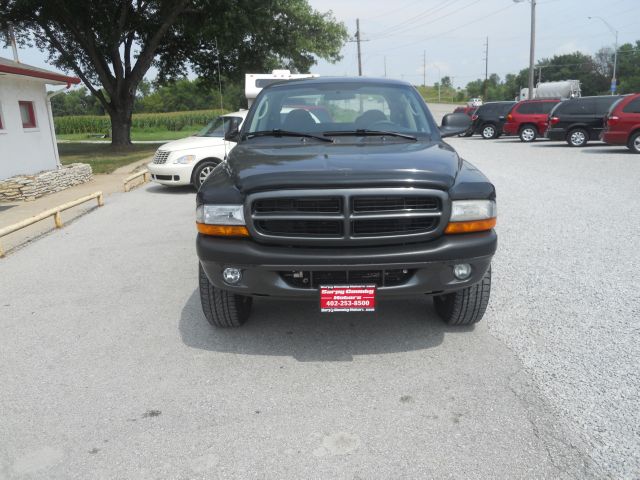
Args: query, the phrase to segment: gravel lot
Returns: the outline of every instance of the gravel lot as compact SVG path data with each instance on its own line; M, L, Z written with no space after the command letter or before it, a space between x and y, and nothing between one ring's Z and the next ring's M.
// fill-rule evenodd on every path
M503 341L515 352L555 410L571 422L572 427L589 445L588 455L606 472L616 478L640 478L640 252L640 157L629 153L626 148L612 148L596 142L582 149L572 149L564 143L540 141L526 146L516 139L503 138L492 142L474 137L450 141L465 158L472 159L495 183L498 191L500 248L494 264L495 272L488 322L490 332Z
M0 261L0 313L2 336L0 355L0 478L604 478L640 477L640 362L640 309L638 263L640 212L640 157L596 144L580 150L546 142L526 146L508 138L487 142L476 137L449 142L488 175L498 187L500 248L495 260L492 298L485 320L472 329L451 329L440 324L427 298L385 302L375 314L322 316L311 303L258 300L250 324L237 331L213 330L205 323L197 295L197 261L194 249L193 192L149 186L127 194L114 194L106 206Z

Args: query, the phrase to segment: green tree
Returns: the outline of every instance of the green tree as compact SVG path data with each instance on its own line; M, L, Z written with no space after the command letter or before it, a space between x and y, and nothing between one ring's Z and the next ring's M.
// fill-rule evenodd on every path
M185 75L189 67L205 78L214 79L219 67L225 77L238 81L246 71L266 71L279 66L305 72L312 66L318 56L333 62L340 58L340 50L347 37L345 26L335 20L331 12L321 13L313 10L305 0L0 0L0 29L12 23L21 44L30 43L49 53L51 61L59 68L74 72L97 98L112 120L112 145L126 145L130 143L131 118L138 88L149 68L156 66L160 80L174 79Z
M618 86L619 93L640 93L640 41L636 41L635 45L628 43L621 45L618 51L618 61L617 70Z
M556 81L572 79L580 80L582 95L597 95L607 93L610 83L610 79L600 71L594 58L581 52L575 52L570 54L556 55L551 58L546 58L539 61L538 66L542 67L542 81Z
M53 116L76 115L104 115L104 109L95 96L91 95L85 87L82 87L54 96L51 100Z
M441 86L444 88L452 88L452 81L450 77L451 76L443 76L441 80Z

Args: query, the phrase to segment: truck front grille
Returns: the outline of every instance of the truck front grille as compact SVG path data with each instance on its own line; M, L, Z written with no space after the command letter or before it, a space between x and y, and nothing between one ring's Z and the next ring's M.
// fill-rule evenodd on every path
M392 196L377 196L373 197L357 197L353 199L353 212L378 212L401 211L410 211L415 210L434 211L438 209L438 201L436 198L428 197Z
M296 236L302 236L313 235L325 237L342 238L342 223L338 221L314 220L288 220L258 220L254 223L255 227L261 231L271 235Z
M413 274L415 270L405 269L394 269L392 270L363 270L341 271L283 271L279 272L282 279L290 286L295 288L316 289L324 285L375 285L378 287L391 287L405 284Z
M423 241L441 235L449 215L449 203L447 194L443 191L414 188L383 188L359 189L287 190L254 193L248 196L245 211L247 226L255 239L264 243L334 246L341 245L379 245Z
M312 197L308 198L267 198L254 201L253 209L255 212L262 213L339 213L342 211L341 198L337 197L324 197L315 198Z
M355 237L377 235L401 235L418 232L428 231L432 230L437 223L437 219L433 217L423 217L413 218L408 218L377 219L369 220L356 220L352 222L352 226L353 230L352 235Z

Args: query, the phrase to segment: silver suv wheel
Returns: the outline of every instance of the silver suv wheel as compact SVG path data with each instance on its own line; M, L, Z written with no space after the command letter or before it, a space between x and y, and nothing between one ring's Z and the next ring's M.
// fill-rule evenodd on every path
M585 132L582 130L574 130L570 135L570 144L573 146L581 146L585 144L587 139L586 138Z
M488 125L483 128L482 133L483 138L488 139L494 138L495 134L495 129L492 125Z
M534 140L535 140L536 135L534 130L530 127L527 127L522 130L520 137L522 141L526 142L530 142Z

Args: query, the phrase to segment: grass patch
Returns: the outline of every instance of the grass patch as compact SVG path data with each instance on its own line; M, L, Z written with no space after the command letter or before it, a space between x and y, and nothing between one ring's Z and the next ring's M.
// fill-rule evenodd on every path
M135 144L125 147L113 147L109 144L101 143L58 143L58 147L61 163L65 165L73 163L87 163L91 165L94 174L106 173L110 173L118 168L148 157L152 156L161 143L149 144Z
M202 128L196 127L186 127L182 130L176 131L171 131L164 129L131 129L131 139L134 141L158 141L158 142L175 140L187 137L198 132ZM82 133L73 133L71 134L58 134L57 137L59 140L74 141L85 141L89 140L104 141L110 141L110 139L104 139L94 134Z

